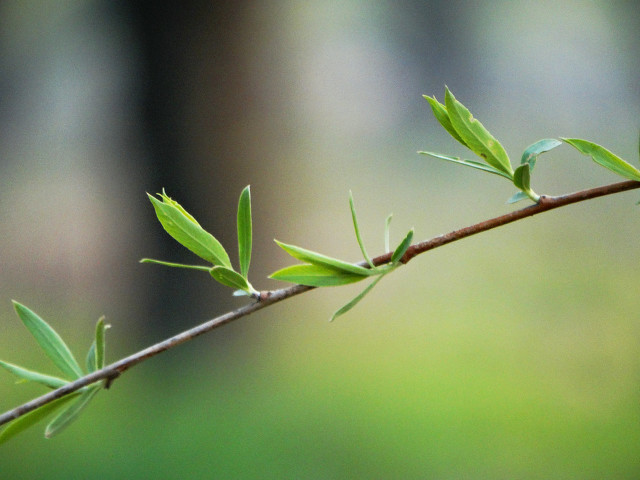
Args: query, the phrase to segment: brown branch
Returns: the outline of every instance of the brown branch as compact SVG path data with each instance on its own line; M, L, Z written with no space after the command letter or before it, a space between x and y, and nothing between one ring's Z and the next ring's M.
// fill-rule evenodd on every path
M104 381L107 389L114 379L136 364L221 326L291 297L313 289L314 287L295 285L287 288L261 292L258 301L222 315L131 355L101 369L76 380L0 415L0 425L5 424L59 398L99 381ZM537 204L424 241L411 245L403 257L402 262L406 263L416 256L434 248L540 213L575 203L603 196L640 188L640 181L627 181L554 197L542 196ZM375 265L381 265L390 262L391 252L372 259ZM361 266L367 266L362 261Z

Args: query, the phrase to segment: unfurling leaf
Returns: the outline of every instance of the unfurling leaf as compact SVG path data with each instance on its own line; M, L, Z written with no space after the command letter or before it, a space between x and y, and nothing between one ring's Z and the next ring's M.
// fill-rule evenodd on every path
M246 186L241 193L239 200L237 216L237 223L238 245L240 272L243 277L247 278L251 259L252 249L252 222L251 203L250 186Z
M605 148L597 144L582 139L568 138L562 138L562 140L575 148L583 154L588 155L597 163L617 174L623 177L631 180L640 181L640 171Z
M411 244L413 237L414 233L414 229L411 229L395 250L391 258L391 263L394 264L398 263L402 258Z
M75 358L63 340L51 326L35 313L25 306L13 300L14 307L19 317L27 328L31 333L44 352L63 373L73 380L81 377L83 373Z
M190 214L189 214L176 202L164 194L160 194L162 201L149 194L148 196L154 207L156 214L164 229L177 241L185 247L200 257L214 265L219 265L231 268L231 264L227 253L218 240L200 226Z
M513 171L507 154L502 146L477 119L475 119L466 107L455 98L448 88L446 88L445 99L445 105L450 119L453 126L468 147L475 153L484 159L490 165L496 169L502 171L511 178Z
M298 284L316 287L339 286L358 282L368 277L362 275L351 273L347 271L335 269L319 265L314 265L304 264L286 267L271 274L268 278L285 281Z
M523 153L521 160L521 164L529 163L530 167L530 172L532 172L536 162L538 156L543 153L547 152L558 146L563 143L556 139L542 139L527 147Z
M513 182L516 187L525 192L530 190L530 166L527 162L517 168L514 173Z
M423 96L429 103L436 118L441 125L450 135L464 146L470 148L462 138L453 126L446 107L442 104L434 97L429 97L423 94Z
M275 241L280 247L296 259L329 269L335 271L358 275L364 277L376 275L376 271L330 257L299 247L282 243L276 240Z

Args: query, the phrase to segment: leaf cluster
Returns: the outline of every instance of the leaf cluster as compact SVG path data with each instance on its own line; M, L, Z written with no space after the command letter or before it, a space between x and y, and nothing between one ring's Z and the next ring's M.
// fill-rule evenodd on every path
M541 198L531 187L531 176L537 160L540 155L555 148L564 142L574 147L581 153L589 156L598 164L628 179L640 181L640 171L600 145L585 140L573 138L548 138L537 141L526 148L521 157L520 165L514 170L506 151L500 143L470 112L463 104L456 99L449 89L445 87L445 104L440 103L435 97L423 96L429 103L436 118L444 129L456 140L480 157L482 161L463 159L438 153L422 151L418 153L501 176L512 182L519 191L507 200L508 203L514 203L528 198L537 203Z

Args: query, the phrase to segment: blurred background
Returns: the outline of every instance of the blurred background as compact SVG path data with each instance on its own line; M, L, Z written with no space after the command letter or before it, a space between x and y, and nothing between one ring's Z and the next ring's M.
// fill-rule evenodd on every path
M245 303L202 273L137 263L142 256L195 264L199 260L164 234L145 195L165 189L225 245L236 265L235 210L240 189L251 183L255 234L251 281L258 290L284 286L265 277L293 261L272 242L274 238L354 261L360 260L347 205L351 188L369 253L382 254L384 219L393 211L392 241L397 243L411 226L420 241L524 206L504 204L514 188L498 177L417 155L418 149L472 157L438 126L422 93L443 100L445 84L504 145L515 165L525 147L541 138L564 136L591 139L638 166L640 16L637 2L405 1L136 2L8 0L0 8L0 359L55 373L13 311L11 298L28 305L55 326L76 353L87 350L97 318L108 317L107 361L113 361ZM31 429L0 449L1 478L386 478L483 478L632 479L640 472L640 304L638 281L640 219L636 191L578 204L473 237L419 257L383 282L352 312L329 325L329 315L362 289L362 285L312 291L215 331L134 368L97 397L81 419L56 439L44 441L41 428ZM564 145L540 159L533 182L537 193L558 194L622 180ZM14 385L14 378L3 370L0 374L0 410L5 411L44 392L37 385Z

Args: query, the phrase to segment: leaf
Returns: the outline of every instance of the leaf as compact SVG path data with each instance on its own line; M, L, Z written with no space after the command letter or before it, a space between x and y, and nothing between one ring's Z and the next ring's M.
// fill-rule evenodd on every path
M445 97L445 103L452 125L470 149L485 160L490 165L511 177L513 173L509 158L501 144L492 136L478 120L474 118L467 108L455 98L447 87Z
M376 271L330 257L299 247L282 243L276 240L274 241L284 250L296 259L336 271L359 275L364 277L368 276L375 275Z
M10 422L0 433L0 444L4 443L16 435L39 422L58 409L82 393L78 391L55 400L36 409Z
M257 293L245 277L233 270L222 266L216 266L210 269L210 273L213 278L220 283L227 286L245 291L251 294Z
M528 192L530 189L530 166L527 162L517 168L514 173L513 182L516 187L525 192Z
M470 148L465 142L453 126L450 119L449 114L446 107L442 104L435 97L429 97L423 94L423 96L429 103L432 109L434 115L443 128L455 139L459 142L465 147Z
M392 264L398 263L402 258L411 244L413 237L414 233L414 229L411 229L395 250L392 256L391 261Z
M382 279L384 275L381 275L369 284L363 291L342 307L334 313L330 319L331 322L340 316L345 314L359 303L375 286Z
M105 336L105 332L109 325L105 325L104 321L105 319L103 315L98 321L96 325L95 341L96 349L95 348L96 353L95 357L96 361L96 369L98 370L104 368L105 360L105 351L106 345Z
M597 144L582 139L568 138L562 138L562 140L575 148L583 154L588 155L597 163L617 174L631 180L640 181L640 171L605 148Z
M356 238L359 245L364 258L366 262L370 265L371 269L376 269L372 261L367 253L361 237L354 204L352 192L350 190L349 195L349 200L352 217Z
M24 324L34 337L44 352L62 372L70 378L75 379L82 377L83 373L72 353L62 339L53 328L35 313L25 306L13 300L14 307L18 315Z
M144 258L139 261L141 263L146 263L157 264L170 267L191 269L200 270L209 272L211 268L207 266L191 265L170 262L162 261L154 259L148 258Z
M510 180L513 178L508 174L489 165L479 162L471 160L462 159L432 152L420 151L417 153L424 155L430 156L452 162L467 166L481 170L501 176Z
M4 361L0 361L0 366L1 366L11 373L27 381L31 381L39 383L54 389L67 385L68 381L60 378L36 372Z
M339 286L354 283L367 278L361 275L338 270L318 265L313 265L305 264L303 265L297 265L286 267L271 274L269 278L286 281L292 283L316 287Z
M511 204L527 199L531 199L530 198L525 192L520 191L518 192L508 199L506 203Z
M90 373L96 371L96 343L94 339L89 349L85 360L87 371Z
M390 226L393 214L390 214L386 219L385 223L384 238L384 249L385 253L390 251Z
M521 164L529 163L530 167L530 172L532 172L536 162L537 158L540 154L552 150L563 143L556 139L543 139L534 143L526 148L522 155Z
M164 229L177 241L192 252L214 265L220 265L231 268L231 264L227 253L218 240L205 230L181 207L174 201L165 195L161 193L162 202L148 193L148 196L154 207L157 216Z
M95 395L102 387L98 385L83 391L78 399L59 414L45 429L45 437L50 438L59 433L67 427L78 418L80 414Z
M251 203L250 186L246 186L241 193L239 200L237 216L238 246L240 270L241 275L247 278L251 259L252 249L252 222Z

